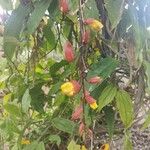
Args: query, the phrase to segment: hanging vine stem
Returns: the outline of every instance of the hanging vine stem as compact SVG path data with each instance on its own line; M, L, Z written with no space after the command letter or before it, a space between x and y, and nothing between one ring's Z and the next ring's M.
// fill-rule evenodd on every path
M85 143L86 135L86 128L87 130L85 119L85 91L86 93L85 84L86 77L87 71L86 62L85 58L86 60L86 52L87 54L86 50L87 50L85 45L83 45L82 40L82 36L85 31L84 25L83 22L84 18L83 13L83 8L82 6L84 2L84 0L79 0L79 20L80 34L79 49L80 53L78 63L79 71L81 79L81 82L83 94L82 100L83 114L82 122L84 125L85 126L84 131L85 135L84 137L82 136L83 143Z

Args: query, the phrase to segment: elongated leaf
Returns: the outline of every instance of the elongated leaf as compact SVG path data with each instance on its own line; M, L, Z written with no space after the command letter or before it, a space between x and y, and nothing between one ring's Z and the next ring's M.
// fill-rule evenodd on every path
M107 10L110 21L112 25L112 29L114 29L117 25L121 19L122 14L123 12L124 6L123 2L124 4L124 0L105 0L105 6Z
M52 142L57 142L55 143L59 146L61 142L61 140L60 136L56 135L50 135L49 140Z
M17 9L13 11L10 17L7 22L5 27L4 38L4 51L7 58L10 59L12 58L15 52L16 48L17 44L18 46L18 42L19 36L20 34L23 29L24 23L26 18L29 14L31 10L32 9L28 6L29 7L25 7L21 5L19 5Z
M52 1L53 0L44 0L36 2L34 6L34 10L31 15L27 23L27 29L29 33L33 33L38 26L41 20L44 15L45 11L47 10L49 6Z
M74 134L73 133L75 129L76 124L73 122L67 119L61 118L54 118L52 121L52 125L58 129L62 131L66 132L70 134Z
M72 140L69 144L67 148L67 150L80 150L80 145L76 144L74 140Z
M29 93L29 89L27 89L24 94L22 98L22 108L23 112L27 113L31 102L31 97Z
M113 109L111 108L113 107L107 107L104 109L106 122L106 127L109 134L110 138L112 138L114 131L115 116L115 113Z
M117 93L115 99L116 97L116 101L117 107L118 108L121 119L126 128L130 127L132 123L133 119L133 106L132 101L129 94L126 92L122 90L119 90Z
M115 70L118 65L118 61L110 57L102 59L98 62L99 63L94 64L91 66L91 70L89 71L87 75L89 78L98 75L96 76L101 76L102 78L106 78L110 76L113 71Z
M112 102L112 101L114 98L116 94L117 90L117 88L116 87L112 85L108 85L103 91L100 96L99 98L98 105L98 110L101 111L101 109L107 105L111 102Z
M46 37L47 41L49 44L49 50L51 50L55 47L56 41L55 36L50 26L46 26L44 29L44 36Z

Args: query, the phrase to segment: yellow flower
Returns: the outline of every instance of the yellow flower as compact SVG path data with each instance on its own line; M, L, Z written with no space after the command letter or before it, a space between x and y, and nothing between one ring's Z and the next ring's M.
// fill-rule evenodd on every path
M89 19L84 20L84 24L89 25L93 30L98 31L102 29L103 28L103 24L99 21L95 19L91 18L87 18Z
M22 145L26 145L30 144L30 141L26 139L22 139L21 143Z
M73 81L67 82L61 85L61 87L62 93L63 93L68 96L72 96L76 94L80 91L81 86L80 85L76 80L71 80Z
M67 82L61 85L62 94L63 93L68 96L73 96L74 92L74 87L72 83L71 82Z
M100 149L101 150L110 150L110 148L109 144L103 144Z
M96 102L92 103L91 102L90 107L95 110L98 106Z
M81 147L81 150L87 150L85 146L83 144Z

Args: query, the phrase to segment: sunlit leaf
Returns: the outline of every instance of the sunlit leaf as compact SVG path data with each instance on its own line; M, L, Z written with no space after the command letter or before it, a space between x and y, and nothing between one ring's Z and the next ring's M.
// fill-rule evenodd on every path
M134 114L133 111L133 106L132 101L129 94L126 92L122 90L119 90L116 95L115 98L116 98L116 102L119 113L122 121L126 128L130 127L133 121L134 116L132 115Z
M67 148L67 150L80 150L80 145L76 144L74 140L72 140L69 144Z
M112 85L108 85L103 91L100 96L99 99L98 104L98 108L99 112L100 110L111 102L112 102L112 101L114 98L116 94L117 90L117 88L116 87Z

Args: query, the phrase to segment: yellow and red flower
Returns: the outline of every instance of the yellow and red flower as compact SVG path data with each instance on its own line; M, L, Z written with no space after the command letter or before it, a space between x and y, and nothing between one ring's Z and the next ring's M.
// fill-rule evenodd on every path
M94 31L98 31L102 29L103 28L103 24L99 21L95 19L91 18L87 18L89 19L85 19L84 22L85 25L89 25Z
M67 41L64 46L64 56L66 61L70 62L74 61L75 57L74 55L73 48L72 44L68 41Z
M68 0L60 0L59 3L60 10L61 12L66 14L67 13L69 12L69 7Z
M95 99L91 96L89 92L86 91L85 94L85 99L88 104L89 104L91 108L95 110L98 106Z
M62 93L63 93L68 96L73 96L79 92L81 87L78 81L74 80L66 82L65 83L61 85L61 89Z

